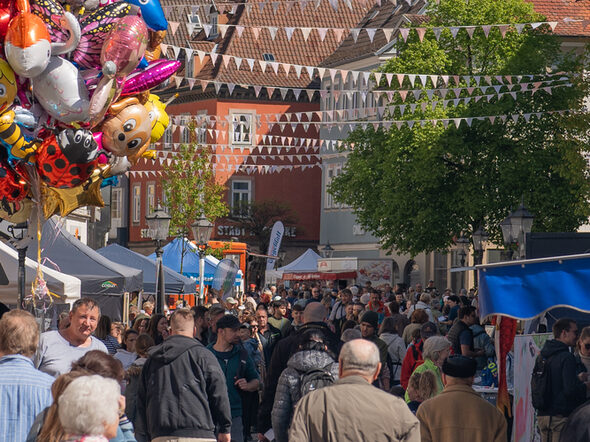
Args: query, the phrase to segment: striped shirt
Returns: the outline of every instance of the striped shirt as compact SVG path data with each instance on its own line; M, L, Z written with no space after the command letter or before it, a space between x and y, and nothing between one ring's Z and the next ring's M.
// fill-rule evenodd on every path
M24 442L36 416L52 403L51 388L54 378L35 369L32 360L22 355L8 355L0 358L0 442Z

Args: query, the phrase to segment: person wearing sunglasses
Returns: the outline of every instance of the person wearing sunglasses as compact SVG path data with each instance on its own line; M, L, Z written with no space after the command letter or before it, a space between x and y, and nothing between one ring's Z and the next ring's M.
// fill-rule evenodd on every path
M583 373L590 373L590 325L582 329L580 333L576 344L575 355L576 360L577 364L577 370L578 374ZM583 375L582 377L588 377ZM590 392L589 395L590 398Z

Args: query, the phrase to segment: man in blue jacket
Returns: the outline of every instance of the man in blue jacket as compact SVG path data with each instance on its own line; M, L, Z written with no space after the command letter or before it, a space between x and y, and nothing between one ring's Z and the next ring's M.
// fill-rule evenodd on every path
M149 352L150 356L142 369L137 402L136 438L138 442L166 440L173 438L193 438L204 441L230 442L231 412L224 375L213 355L198 340L194 339L195 325L193 311L186 309L177 309L170 319L171 335L161 344L152 348Z
M538 410L538 425L541 433L542 441L555 442L559 441L560 434L569 416L573 410L585 401L589 383L584 384L581 379L586 380L585 373L577 376L576 369L576 361L574 356L568 348L575 346L578 335L578 326L574 320L566 318L561 318L553 326L553 334L555 339L546 341L541 351L542 357L547 360L546 366L549 370L549 376L550 394L544 402L550 405L544 410Z
M241 324L234 315L227 314L217 321L217 342L208 346L218 361L226 381L228 396L231 407L231 442L244 442L242 417L243 414L241 392L250 392L257 391L259 386L258 374L252 359L248 356L247 352L240 343L239 329Z

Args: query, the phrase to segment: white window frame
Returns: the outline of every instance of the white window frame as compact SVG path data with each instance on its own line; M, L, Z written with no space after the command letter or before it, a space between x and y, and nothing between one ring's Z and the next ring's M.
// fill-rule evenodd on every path
M146 192L146 215L149 215L153 213L155 209L156 205L155 206L156 192L156 187L155 182L149 182L147 183Z
M209 20L211 27L211 28L208 39L211 40L217 38L219 34L218 25L218 20L219 12L216 10L210 12L209 16Z
M132 223L140 223L141 219L141 183L133 184L133 189L132 202L133 206Z
M189 144L190 142L190 129L186 126L188 126L191 120L190 118L190 114L186 113L187 114L182 114L181 119L181 126L180 142L183 144Z
M255 124L255 113L246 111L231 111L231 143L238 145L253 145L253 141L255 134L254 126ZM249 124L248 132L246 135L245 124ZM243 128L243 132L235 130L239 127ZM242 117L250 120L248 121L241 121ZM239 138L236 140L236 135Z
M117 187L113 187L111 193L111 219L120 221L122 218L122 189Z
M199 14L197 13L191 13L186 15L189 23L194 24L196 25L194 29L202 29L202 22Z
M246 195L246 198L239 197L240 204L250 204L253 199L253 184L251 180L236 180L231 180L230 195L231 201L230 201L232 213L233 215L238 217L243 216L243 213L237 212L239 208L236 205L234 195L238 194L241 195ZM247 190L243 189L235 189L234 186L236 184L247 184L248 188Z
M171 120L163 135L163 149L167 150L171 150L172 148L173 142L172 123Z
M203 117L207 115L207 111L206 110L202 110L197 112L197 116L201 116L202 119L201 125L197 128L197 144L200 145L206 145L207 143L207 122L205 118L202 118Z
M332 195L329 193L328 189L333 179L342 173L343 167L342 163L339 162L337 163L328 164L325 171L324 201L324 209L340 209L345 207L343 204L335 202Z

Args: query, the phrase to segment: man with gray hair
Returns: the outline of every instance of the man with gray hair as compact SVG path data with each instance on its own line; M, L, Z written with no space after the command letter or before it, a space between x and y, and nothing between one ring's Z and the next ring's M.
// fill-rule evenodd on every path
M0 441L25 441L36 416L52 403L51 388L54 378L35 369L31 360L37 349L39 338L39 329L34 317L29 313L22 310L15 310L4 314L0 320Z
M299 401L295 410L289 434L289 442L317 442L343 440L420 442L419 422L402 400L371 385L378 375L381 368L379 351L376 345L364 339L355 339L343 345L339 359L339 380L332 385L310 392Z

